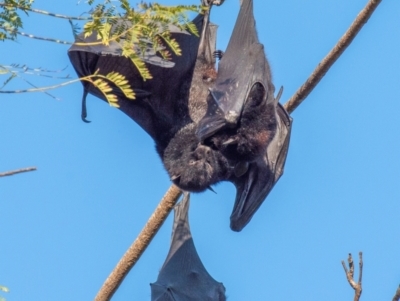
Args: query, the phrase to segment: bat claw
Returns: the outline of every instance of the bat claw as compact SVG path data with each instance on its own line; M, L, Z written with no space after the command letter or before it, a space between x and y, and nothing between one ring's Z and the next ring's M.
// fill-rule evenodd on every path
M82 115L81 118L83 122L87 123L91 123L91 121L90 121L85 118L87 117Z
M223 4L225 0L215 0L211 2L213 3L211 4L218 6L222 5Z
M217 50L213 52L213 57L215 58L219 58L217 59L221 60L224 54L225 53L221 50Z
M171 176L171 181L174 181L180 178L180 175L175 175Z
M237 139L233 138L231 138L226 141L222 143L222 145L226 145L235 144L237 141Z
M283 87L282 85L276 97L275 98L276 102L278 103L280 99L283 92Z
M215 193L216 194L217 194L215 190L210 186L208 186L207 189Z
M92 122L86 119L87 115L86 101L87 93L88 95L88 90L84 88L84 91L82 99L82 106L81 117L82 121L86 123L89 123Z
M223 4L225 0L202 0L202 5L204 6L211 7L209 6L214 5L219 6Z

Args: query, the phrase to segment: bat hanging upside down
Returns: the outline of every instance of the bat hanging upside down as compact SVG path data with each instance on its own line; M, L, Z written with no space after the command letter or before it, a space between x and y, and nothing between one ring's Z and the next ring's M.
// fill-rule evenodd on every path
M190 230L188 216L190 194L185 191L183 199L174 209L174 221L170 249L166 259L160 271L156 282L151 284L151 301L185 301L189 300L194 301L226 301L225 288L223 284L214 280L205 268L196 250Z
M97 70L104 75L113 71L124 75L136 93L136 100L128 100L117 87L113 86L113 92L118 98L119 109L139 124L155 141L157 151L172 181L184 191L201 192L222 181L229 181L237 187L236 199L231 217L231 228L235 231L241 231L256 212L282 174L288 150L292 119L278 102L279 96L275 98L269 65L264 53L264 47L259 42L255 28L252 0L243 1L229 44L220 61L217 72L215 66L215 55L220 56L216 49L216 26L208 22L212 4L223 1L202 0L202 4L211 8L203 14L198 15L193 21L201 34L199 38L175 27L169 27L172 36L182 48L182 56L171 55L171 61L164 61L155 53L147 52L143 59L154 79L144 81L129 59L121 55L121 47L115 42L111 42L109 46L73 44L68 53L77 74L81 77L92 74ZM82 117L86 119L85 99L88 92L104 100L103 94L95 87L89 83L84 83L83 112ZM76 42L92 42L96 40L96 33L86 38L81 34Z

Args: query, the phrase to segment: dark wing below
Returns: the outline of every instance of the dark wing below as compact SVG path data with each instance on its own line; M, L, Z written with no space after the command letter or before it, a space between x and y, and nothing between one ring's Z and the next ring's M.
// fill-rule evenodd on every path
M236 199L231 217L231 229L235 231L240 231L248 224L255 213L261 205L283 173L289 146L292 122L292 118L288 114L284 108L279 104L277 108L277 127L275 136L268 146L265 156L259 158L257 161L250 163L247 173L241 177L233 177L231 181L233 182L237 189Z
M265 97L269 101L273 101L274 88L271 82L270 68L264 53L264 46L259 42L255 27L255 21L253 13L253 0L244 0L237 18L233 32L226 51L218 65L218 75L215 84L211 87L208 99L208 108L207 113L204 118L200 121L197 134L202 141L215 133L221 129L228 127L235 127L239 121L244 106L247 98L252 87L257 83L261 84L265 91Z
M199 42L199 38L176 27L170 27L172 37L177 41L182 50L182 55L178 56L171 53L171 61L166 61L152 51L151 47L145 52L144 59L153 79L144 81L139 72L130 59L123 56L121 47L118 43L112 42L108 45L83 45L79 43L89 43L98 41L95 33L88 37L84 38L83 34L79 35L77 41L68 51L69 58L79 77L93 74L98 70L98 74L105 75L111 72L117 72L125 76L136 94L136 100L127 99L117 87L112 86L114 94L118 96L118 103L122 111L138 123L153 139L157 139L157 131L161 125L167 131L173 126L176 118L176 100L179 96L181 86L185 79L193 73ZM86 95L89 93L104 100L106 100L101 92L94 86L87 82L82 82L84 89L82 117L85 121L86 116L85 103ZM199 15L192 21L201 31L203 20L203 15Z
M216 281L209 275L201 261L195 248L192 236L190 230L188 218L189 202L190 197L189 193L185 192L183 200L174 208L174 222L170 249L156 282L151 284L151 301L185 301L189 300L196 301L202 301L206 300L213 301L226 301L224 285Z

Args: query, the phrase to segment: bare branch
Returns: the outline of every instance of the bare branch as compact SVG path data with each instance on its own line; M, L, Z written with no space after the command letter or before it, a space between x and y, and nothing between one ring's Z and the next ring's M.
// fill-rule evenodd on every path
M24 168L16 170L6 172L2 173L0 173L0 177L2 177L14 175L20 173L32 171L34 171L38 169L35 167L27 167L29 168Z
M16 5L12 5L5 3L0 3L0 7L9 7L18 8L24 11L28 11L54 17L65 19L74 20L93 20L93 18L91 17L81 17L69 16L53 13L47 11L31 8L26 6Z
M393 301L399 301L400 299L400 286L399 286L392 300Z
M307 80L295 93L284 106L290 115L312 91L336 61L350 44L377 7L381 2L381 0L370 0L364 8L358 15L355 20L346 32L334 47L328 54L319 64Z
M34 39L46 41L53 42L61 44L71 45L74 43L72 42L55 39L43 37L36 36L31 34L29 34L15 30L9 29L3 26L0 26L0 28L10 33L15 33L19 35Z
M173 208L182 193L179 188L172 184L149 219L139 235L123 256L115 268L108 277L101 288L94 300L97 301L109 301L127 274L136 263L160 228Z
M351 253L349 253L348 262L349 266L349 270L348 270L344 261L342 261L342 265L344 269L346 276L347 279L350 285L355 291L354 301L359 301L362 291L362 271L363 267L362 252L359 252L359 278L358 283L355 282L354 277L354 264Z
M362 286L362 279L363 265L362 252L359 252L359 278L358 283L361 288ZM361 296L361 292L360 290L360 294Z

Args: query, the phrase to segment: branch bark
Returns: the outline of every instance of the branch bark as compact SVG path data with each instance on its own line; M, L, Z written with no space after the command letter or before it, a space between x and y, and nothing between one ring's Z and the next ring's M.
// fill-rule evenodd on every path
M116 290L129 271L137 261L161 226L174 206L181 193L181 192L176 186L172 185L169 189L157 208L138 237L117 265L115 269L109 276L96 296L95 301L108 301ZM359 13L355 20L350 27L336 45L320 63L308 79L289 100L284 106L288 113L292 113L311 92L340 56L350 44L382 0L370 0L363 10ZM162 214L156 213L160 208L165 208L160 210L167 214ZM151 235L142 233L145 231L152 234Z
M382 0L370 0L364 8L358 15L349 28L329 53L318 65L307 80L284 105L285 109L291 114L313 90L328 71L350 44L361 29L371 16Z
M0 177L2 177L14 175L20 173L32 171L34 171L38 169L35 167L27 167L29 168L24 168L16 170L0 173Z
M123 256L115 268L108 277L95 298L94 301L109 301L127 274L136 263L160 228L175 205L182 193L180 189L174 185L171 185L159 204L136 239Z
M349 270L348 270L344 261L342 261L342 265L344 269L347 279L350 285L354 290L355 292L354 301L359 301L361 296L362 290L362 275L363 265L362 252L359 252L359 277L358 282L355 282L354 277L354 264L351 253L349 253L348 262L349 266Z
M392 300L393 301L399 301L400 299L400 286L399 286Z

